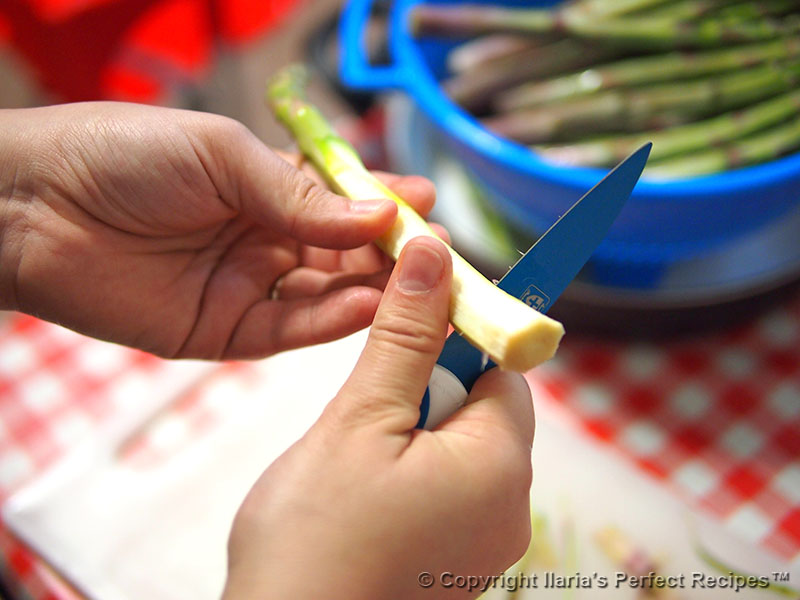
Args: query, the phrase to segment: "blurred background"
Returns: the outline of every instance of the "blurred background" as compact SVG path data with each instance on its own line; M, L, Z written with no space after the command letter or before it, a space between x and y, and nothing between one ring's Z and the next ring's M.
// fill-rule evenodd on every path
M427 175L438 185L434 218L447 226L459 251L495 279L622 156L611 155L609 164L584 165L546 156L545 146L561 146L630 132L594 131L616 123L633 128L629 102L596 89L606 66L643 57L689 58L732 50L741 56L723 61L723 81L676 71L677 92L657 87L646 94L669 108L644 135L658 135L657 149L675 143L661 136L687 125L767 102L766 138L752 124L745 150L730 151L748 120L735 119L723 142L710 122L677 176L644 178L608 239L549 314L564 320L568 333L556 358L526 375L537 400L538 429L534 456L534 542L521 571L567 574L586 572L752 574L772 577L769 591L745 589L736 598L797 597L800 567L800 153L785 138L799 127L797 1L746 2L739 0L574 0L578 11L565 17L552 2L488 2L536 10L544 35L519 30L525 19L465 10L461 2L444 2L462 16L415 13L415 0L0 0L0 108L100 99L141 102L220 113L240 120L267 144L285 148L292 143L262 103L263 86L271 73L298 59L312 65L310 96L372 168ZM255 475L306 429L351 367L362 338L251 363L173 363L87 338L16 313L0 322L0 576L11 598L40 600L94 598L214 598L224 574L224 542L231 515ZM531 91L526 86L573 75L587 101L560 96L532 107L520 104ZM538 590L523 597L644 598L646 592L614 590ZM689 34L718 10L725 16L716 40L697 42ZM730 590L678 590L656 595L671 598L732 598ZM629 85L639 93L668 68L634 68L650 80ZM653 24L683 23L678 41ZM561 15L568 31L546 31L554 15ZM538 138L542 128L563 136L547 143ZM736 164L737 156L757 156L757 164ZM318 377L297 377L312 364ZM491 598L514 597L500 589ZM290 393L297 405L279 402Z
M166 1L138 0L3 0L0 8L0 104L6 108L100 99L140 102L209 111L228 115L245 123L268 143L285 146L289 140L264 108L261 96L268 75L287 63L307 57L310 37L337 17L341 2L334 0L270 0L262 3L249 0L170 0ZM343 110L334 96L314 91L334 112Z

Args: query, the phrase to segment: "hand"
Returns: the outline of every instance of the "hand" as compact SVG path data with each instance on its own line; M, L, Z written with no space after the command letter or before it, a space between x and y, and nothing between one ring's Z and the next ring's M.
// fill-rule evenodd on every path
M387 200L355 204L323 188L257 139L239 123L216 115L118 103L83 103L0 113L0 308L21 310L96 337L136 347L167 357L235 358L263 356L282 350L335 339L367 326L373 317L392 264L370 243L393 223L397 207ZM426 180L385 175L383 180L424 215L433 205L433 188Z
M475 385L465 407L433 431L415 430L421 398L445 337L451 276L450 258L442 244L431 238L417 238L406 246L388 284L364 350L351 376L308 433L267 469L249 493L235 519L229 543L229 574L224 598L229 600L298 598L391 599L470 597L462 589L434 584L435 593L419 585L419 574L498 575L524 552L530 536L529 492L534 421L529 389L522 376L493 369L482 376Z

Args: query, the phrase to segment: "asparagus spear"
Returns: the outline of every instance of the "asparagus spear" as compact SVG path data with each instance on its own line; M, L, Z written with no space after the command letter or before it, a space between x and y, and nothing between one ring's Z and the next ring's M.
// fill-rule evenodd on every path
M798 28L797 23L780 24L770 20L752 20L728 25L711 18L695 22L676 21L670 18L642 17L606 20L581 19L567 24L564 28L571 34L583 39L590 39L629 48L647 51L668 50L678 48L711 48L724 46L729 44L774 39L787 35L796 35Z
M522 109L492 116L482 119L483 126L496 134L526 144L552 144L576 139L591 134L614 132L632 132L650 129L662 129L691 121L689 114L655 110L656 106L644 106L627 93L613 90L602 94L574 99L560 104ZM658 96L657 101L671 99L681 103L687 98L680 88L668 97Z
M584 18L603 19L618 17L635 13L672 2L674 0L582 0L574 3L567 2L554 8L512 8L475 4L443 5L422 4L416 7L411 16L412 31L419 35L473 35L495 31L511 30L523 34L557 32L560 21L571 19L579 20ZM727 3L732 0L713 0L717 2ZM515 19L522 19L521 23L514 24Z
M640 145L649 141L653 142L653 161L729 142L760 131L797 116L800 111L800 90L794 90L740 110L728 112L718 116L672 128L668 130L618 136L608 136L565 145L540 145L532 148L543 156L559 164L591 166L611 166Z
M555 22L557 13L549 9L513 9L496 6L464 4L448 5L437 5L423 4L415 7L410 15L411 30L415 36L431 35L440 36L473 36L490 33L537 34L556 32ZM521 21L514 24L515 19Z
M411 15L412 30L417 34L443 34L459 36L495 33L562 34L586 40L598 41L623 47L650 50L714 47L735 43L773 39L797 32L798 26L794 22L785 26L767 19L753 20L730 25L711 19L694 22L676 21L672 18L639 16L603 18L577 11L513 8L473 5L425 5L416 6Z
M305 99L304 88L307 75L304 68L294 65L279 72L268 84L266 101L280 121L290 130L301 150L327 179L333 188L354 200L372 199L382 197L392 199L398 206L398 216L394 225L376 241L387 254L397 259L403 246L411 239L419 235L436 236L427 224L410 206L367 171L356 152L348 143L338 136L317 109ZM564 331L561 324L536 311L492 284L452 249L448 247L453 260L453 279L450 308L450 319L455 328L500 366L509 370L526 371L552 356Z
M667 17L675 20L684 21L696 19L706 16L729 4L728 0L680 0L656 7L646 13L651 17Z
M648 10L648 16L667 17L683 21L701 18L711 15L715 18L729 23L764 17L780 16L797 9L800 4L795 0L762 0L758 3L726 0L679 0Z
M614 17L656 10L660 7L674 3L674 0L580 0L573 3L565 3L555 10L566 12L590 14L596 17ZM732 0L722 0L721 1L729 2Z
M713 148L655 162L651 167L649 163L645 172L648 177L666 179L705 175L768 161L795 151L800 150L800 117L796 117L787 123L781 123L760 133L752 135L718 148Z
M771 17L782 16L793 12L800 8L800 3L796 0L762 0L759 2L745 2L722 8L715 13L715 17L728 22L740 22L752 19L757 19L763 17Z
M688 53L677 52L626 59L546 80L526 83L510 89L497 98L497 109L505 111L551 102L573 96L584 95L621 86L632 86L678 79L685 79L750 67L766 61L800 57L800 38L788 37L772 41L729 48Z
M541 47L532 47L488 61L477 68L457 75L444 82L443 87L448 96L456 103L470 110L479 111L486 107L498 91L527 80L550 77L560 72L585 67L598 60L605 60L619 54L615 49L599 48L590 51L587 46L574 40L563 39Z
M447 58L447 68L452 73L463 73L479 68L484 64L503 59L509 56L513 56L520 52L541 46L542 42L527 36L504 34L495 34L470 40L460 45L449 52Z
M673 82L632 89L612 89L594 95L565 100L560 103L514 111L485 119L485 126L499 134L524 143L552 143L588 134L613 131L630 132L668 127L746 105L795 88L800 80L800 61L782 65L768 65L712 78Z

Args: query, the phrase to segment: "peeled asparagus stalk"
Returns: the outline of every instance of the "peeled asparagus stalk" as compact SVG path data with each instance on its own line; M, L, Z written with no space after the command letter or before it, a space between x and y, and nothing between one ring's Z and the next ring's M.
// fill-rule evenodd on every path
M298 64L282 70L269 81L265 99L277 117L290 131L302 151L328 181L332 188L354 200L389 198L398 205L398 216L394 225L376 241L383 251L397 260L404 245L418 235L437 237L424 220L404 201L368 172L353 147L337 135L317 109L306 100L304 90L306 70ZM448 246L453 262L453 280L450 304L450 320L455 329L502 368L523 372L552 357L563 334L562 325L529 307L491 283L458 254Z

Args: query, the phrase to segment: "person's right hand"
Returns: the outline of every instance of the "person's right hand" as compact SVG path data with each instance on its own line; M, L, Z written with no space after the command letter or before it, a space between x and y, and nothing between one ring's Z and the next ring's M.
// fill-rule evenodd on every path
M249 493L235 520L229 544L229 571L225 600L307 598L358 600L469 597L479 593L445 585L456 580L441 579L442 574L497 576L524 552L530 536L529 494L534 420L529 389L522 376L493 369L482 376L472 390L467 405L433 431L415 430L421 398L446 335L451 271L450 257L443 245L432 238L416 238L405 247L385 291L364 350L351 376L311 430L266 470Z
M0 309L14 309L49 320L94 337L135 347L169 358L251 358L336 339L368 326L373 317L392 263L371 242L392 226L398 210L388 198L356 203L332 193L298 169L294 157L271 150L241 124L219 115L115 102L98 102L0 111ZM433 206L434 187L421 177L384 176L384 181L423 215Z

